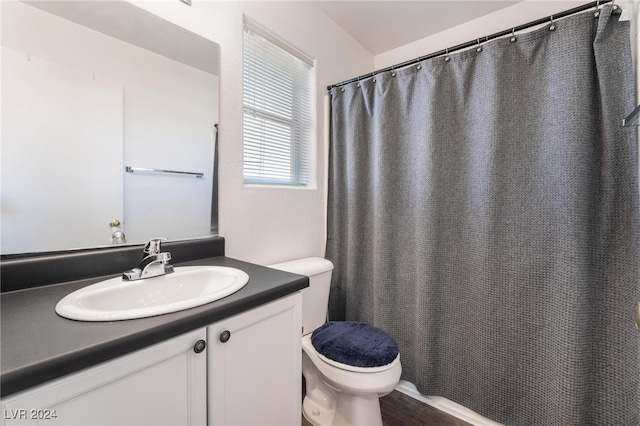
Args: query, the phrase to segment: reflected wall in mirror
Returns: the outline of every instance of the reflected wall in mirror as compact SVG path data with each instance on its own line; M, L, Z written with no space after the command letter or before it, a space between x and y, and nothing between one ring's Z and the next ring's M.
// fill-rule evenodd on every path
M215 162L218 115L219 46L126 2L116 1L37 1L33 2L2 2L2 130L1 255L53 251L128 243L135 244L160 236L175 240L217 234L217 204ZM168 173L126 173L126 166L150 169L202 173L202 177Z

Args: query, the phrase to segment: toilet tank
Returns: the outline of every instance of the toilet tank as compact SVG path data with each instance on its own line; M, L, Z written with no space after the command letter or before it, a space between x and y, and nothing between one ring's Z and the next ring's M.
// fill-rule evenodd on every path
M326 322L329 297L329 293L333 266L332 262L326 259L315 257L310 257L272 265L268 266L272 268L309 277L309 287L302 290L302 322L303 326L302 335L307 334L312 332Z

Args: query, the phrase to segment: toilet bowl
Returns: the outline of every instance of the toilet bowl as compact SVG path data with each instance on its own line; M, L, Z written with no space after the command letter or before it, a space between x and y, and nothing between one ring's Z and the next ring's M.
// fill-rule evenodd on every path
M399 354L392 363L382 367L355 367L329 360L318 353L311 343L310 335L305 335L302 341L303 353L302 368L306 383L306 395L303 402L303 413L306 419L311 423L318 426L339 425L383 425L380 411L379 398L393 391L399 381L401 373L400 359Z
M336 335L344 336L343 329L348 323L325 323L326 319L330 282L333 265L330 261L320 258L307 258L269 266L273 268L308 276L310 280L310 287L302 291L302 315L303 321L302 352L302 371L306 383L302 411L305 418L315 426L351 425L382 426L379 402L379 398L393 391L400 379L401 371L400 355L389 351L380 359L371 359L371 347L381 345L395 346L395 342L381 330L361 323L351 323L358 329L356 339L341 338L340 345L333 345L332 352L328 353L326 348L318 342L321 330L325 333L337 330ZM345 351L345 356L335 352ZM368 358L363 364L362 358ZM318 347L314 346L313 337Z

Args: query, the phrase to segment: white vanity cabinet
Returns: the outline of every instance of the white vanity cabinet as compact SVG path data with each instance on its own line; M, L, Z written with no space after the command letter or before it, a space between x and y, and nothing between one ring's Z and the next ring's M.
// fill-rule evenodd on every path
M292 294L196 330L10 396L1 401L2 409L1 426L26 425L138 426L229 425L278 426L301 425L301 292Z
M202 328L138 351L19 393L2 400L2 411L1 424L6 425L153 425L206 425L207 406L206 395L206 350L196 353L197 342L206 340L206 329ZM197 349L203 349L200 343Z
M208 326L209 412L209 425L250 425L254 426L277 425L300 425L301 419L301 292L293 294Z

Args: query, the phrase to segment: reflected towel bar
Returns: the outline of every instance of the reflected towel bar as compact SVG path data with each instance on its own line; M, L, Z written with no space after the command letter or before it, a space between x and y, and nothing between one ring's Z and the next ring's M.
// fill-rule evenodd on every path
M148 173L174 174L176 175L189 176L198 178L202 178L205 174L201 172L190 172L169 170L146 168L138 167L126 166L124 171L131 173L137 172Z

